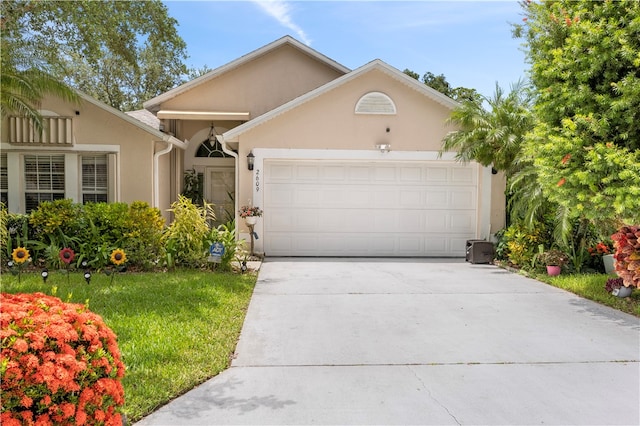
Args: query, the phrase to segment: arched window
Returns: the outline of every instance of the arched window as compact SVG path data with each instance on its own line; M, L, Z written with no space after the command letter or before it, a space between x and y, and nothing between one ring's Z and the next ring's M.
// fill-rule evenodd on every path
M228 158L233 156L228 154L223 151L222 146L215 136L215 130L212 125L208 139L204 140L200 145L196 153L196 157L215 158Z

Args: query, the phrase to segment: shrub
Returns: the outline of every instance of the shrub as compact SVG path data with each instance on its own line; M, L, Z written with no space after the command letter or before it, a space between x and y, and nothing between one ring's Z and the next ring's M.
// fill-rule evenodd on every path
M69 247L73 245L74 237L82 226L79 220L81 213L82 206L78 204L74 204L71 199L63 199L52 201L44 201L39 204L37 209L32 212L29 217L29 221L34 229L34 237L44 243L64 247Z
M543 242L542 231L541 232L542 225L534 225L531 229L519 224L510 225L504 233L503 236L507 249L506 255L508 259L513 265L520 266L526 266L531 264L534 259L538 245Z
M615 254L614 253L615 265L615 271L619 277L623 279L623 282L626 287L631 286L640 287L640 226L623 226L611 237L614 242Z
M49 424L93 424L122 425L121 408L124 403L124 393L121 381L125 369L120 357L115 334L104 323L101 317L91 312L84 305L64 303L59 299L41 293L12 295L3 293L0 297L1 303L1 326L0 337L2 341L1 384L2 394L1 423L5 426L36 423Z
M159 209L150 207L146 202L137 201L130 204L128 209L127 226L127 230L121 245L127 253L128 258L130 263L138 265L146 269L150 269L154 267L162 256L164 252L163 241L163 233L165 226L165 222Z
M174 220L165 232L165 240L167 255L166 263L169 268L177 265L184 266L201 266L205 263L208 246L206 245L210 230L208 222L215 220L211 206L205 203L205 207L198 207L188 198L179 194L178 200L172 203L170 211L174 213Z

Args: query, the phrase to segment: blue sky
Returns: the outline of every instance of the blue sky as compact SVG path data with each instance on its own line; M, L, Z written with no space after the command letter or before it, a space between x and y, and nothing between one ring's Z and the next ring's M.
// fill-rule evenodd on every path
M187 44L189 67L200 68L205 65L216 68L265 45L285 35L290 35L332 59L352 69L357 68L375 59L380 59L401 70L408 68L422 75L428 71L437 75L444 74L451 85L474 88L484 95L492 95L497 81L504 89L521 78L526 78L527 65L520 46L522 41L511 37L511 23L521 22L522 17L518 1L340 1L191 1L169 0L165 2L171 16L178 20L178 32Z

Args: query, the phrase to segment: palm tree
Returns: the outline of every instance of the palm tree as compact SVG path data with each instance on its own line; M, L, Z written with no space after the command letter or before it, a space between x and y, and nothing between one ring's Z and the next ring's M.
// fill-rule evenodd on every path
M43 126L42 117L38 111L38 104L45 95L56 95L65 100L73 102L79 102L80 97L75 91L56 78L48 71L46 66L25 48L19 46L3 32L2 43L2 48L0 52L0 114L3 118L6 114L13 114L25 117L32 120L37 131L41 133Z
M510 177L517 171L525 134L533 128L533 116L530 109L532 99L530 90L522 81L518 81L511 89L510 93L505 95L503 89L497 84L493 97L481 96L481 102L466 100L462 102L459 108L453 111L447 123L458 126L459 130L451 132L445 136L440 154L446 151L456 151L456 160L466 162L474 160L484 166L491 166L497 170L505 172L506 176ZM488 105L489 109L484 108L484 104Z

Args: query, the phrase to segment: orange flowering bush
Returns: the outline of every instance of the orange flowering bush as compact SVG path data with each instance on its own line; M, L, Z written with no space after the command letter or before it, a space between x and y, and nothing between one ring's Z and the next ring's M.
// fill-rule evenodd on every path
M26 425L122 425L121 407L124 403L124 392L121 381L125 370L113 331L105 324L100 316L89 311L85 305L67 303L42 293L26 294L11 294L1 293L0 298L0 337L2 344L0 364L2 399L0 403L0 422L3 426Z

